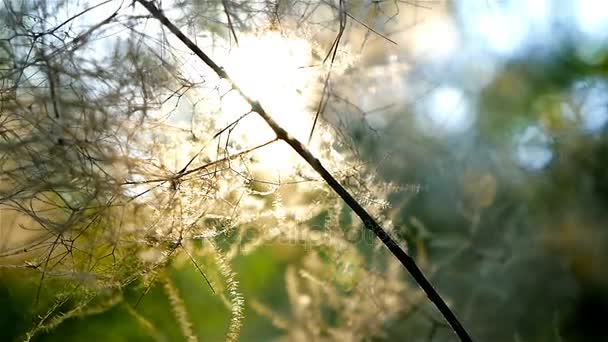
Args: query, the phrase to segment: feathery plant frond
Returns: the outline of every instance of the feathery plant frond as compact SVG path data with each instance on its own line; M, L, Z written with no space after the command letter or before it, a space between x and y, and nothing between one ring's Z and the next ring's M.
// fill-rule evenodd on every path
M38 334L51 331L62 323L69 319L76 318L81 318L98 314L106 311L122 302L123 298L120 292L116 292L105 296L93 291L86 291L84 295L79 295L78 300L74 301L74 292L79 290L74 288L74 291L57 295L54 303L45 314L39 317L39 322L30 330L25 334L24 341L29 341ZM64 307L71 301L76 303L72 308Z
M242 324L244 307L245 300L239 290L239 284L235 277L235 275L222 253L212 242L209 242L210 247L214 256L220 272L224 279L226 286L226 290L230 307L231 317L226 338L227 341L234 341L238 340Z
M185 305L181 296L180 295L178 290L173 283L169 275L165 275L162 277L163 287L171 305L172 310L176 320L178 323L183 336L188 342L196 342L198 340L192 328L193 325L190 319Z

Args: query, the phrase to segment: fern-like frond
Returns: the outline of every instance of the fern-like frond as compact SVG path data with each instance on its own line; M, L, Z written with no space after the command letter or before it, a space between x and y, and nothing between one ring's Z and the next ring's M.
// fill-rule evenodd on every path
M239 282L235 279L235 275L222 253L210 240L209 243L214 253L216 262L220 271L220 272L225 279L227 292L230 299L231 320L226 337L226 341L232 342L237 341L240 334L240 330L242 325L244 306L244 299L239 289Z
M169 275L165 275L162 279L164 290L168 298L174 315L179 325L182 334L188 342L194 342L199 341L195 334L192 327L193 326L188 314L185 304L178 290L173 283Z
M59 295L54 303L40 319L37 325L25 334L23 341L30 341L37 335L42 332L47 332L52 330L69 319L85 317L102 313L110 309L123 301L123 297L121 291L97 304L91 305L100 295L94 291L90 291L85 294L84 298L80 299L77 305L73 308L65 312L59 312L61 307L65 305L72 297L72 293L63 294Z

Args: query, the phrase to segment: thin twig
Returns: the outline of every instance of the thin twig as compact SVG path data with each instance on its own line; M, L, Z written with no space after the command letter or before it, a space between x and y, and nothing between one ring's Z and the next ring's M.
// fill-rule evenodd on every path
M239 152L207 163L201 166L197 167L193 169L187 170L187 166L191 164L190 163L184 168L179 172L172 176L164 178L152 179L145 180L139 181L127 181L120 184L124 186L127 185L135 185L153 183L162 183L170 181L176 181L186 176L203 170L208 168L237 158L255 151L271 144L279 140L277 137L266 142L248 149Z
M325 64L331 54L331 60L328 72L324 82L322 93L308 138L308 144L311 143L316 125L320 116L324 111L326 106L329 101L329 83L337 53L341 39L346 28L347 19L346 12L344 5L344 0L339 0L339 31L328 53L323 61Z
M235 40L236 45L238 46L239 44L237 36L232 22L231 15L229 10L228 1L226 0L222 0L222 2L223 8L227 18L227 23L233 36Z

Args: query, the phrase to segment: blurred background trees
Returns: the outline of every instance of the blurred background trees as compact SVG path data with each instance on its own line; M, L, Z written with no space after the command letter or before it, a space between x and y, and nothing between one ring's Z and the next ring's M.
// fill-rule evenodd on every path
M338 199L293 159L267 159L263 149L182 178L179 170L193 169L267 142L247 134L247 127L260 127L249 116L221 134L215 134L245 113L222 86L135 6L110 1L62 26L63 21L96 4L73 6L61 1L3 2L0 65L2 69L0 223L2 238L1 300L4 311L1 330L5 340L20 339L33 331L39 340L98 338L120 340L176 340L192 337L215 341L239 334L242 340L377 340L452 341L455 337L408 277L362 228ZM292 69L313 69L296 89L307 101L282 120L308 128L319 106L323 123L315 149L344 183L382 221L417 260L478 341L594 341L608 338L601 319L608 313L607 257L605 220L608 101L607 64L608 12L599 1L509 1L313 2L162 2L167 14L232 72L263 64L278 68L280 63L246 49L248 58L235 58L236 38L242 46L257 46L246 34L270 29L280 32L291 51L311 56ZM261 87L263 77L282 82L262 67L251 88ZM277 112L295 109L258 93ZM341 5L349 13L344 32L338 31ZM311 43L303 51L292 37Z

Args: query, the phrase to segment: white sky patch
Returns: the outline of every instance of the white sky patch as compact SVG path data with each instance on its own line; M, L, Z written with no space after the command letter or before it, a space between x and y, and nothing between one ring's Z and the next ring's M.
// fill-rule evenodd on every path
M483 1L464 1L459 3L459 10L467 30L474 42L493 52L503 55L508 55L512 54L522 46L527 34L527 29L526 25L522 25L523 18L512 13L509 4L497 4L493 2Z
M446 61L453 56L460 43L458 34L454 25L448 17L438 16L415 26L414 30L412 46L414 55L425 61L438 62L442 62Z
M465 89L471 91L476 92L487 86L494 78L500 66L496 59L491 56L486 52L474 48L470 48L461 52L454 57L455 65L458 69L460 85Z
M603 0L580 0L575 3L574 14L574 20L578 30L579 35L577 47L577 55L584 61L589 64L595 64L600 63L605 55L605 40L608 39L608 2Z
M530 19L536 21L536 20L543 21L548 17L551 8L551 4L549 0L533 0L531 1L518 1L517 4L520 10L526 11L525 12Z
M437 132L444 134L458 134L463 133L471 127L475 119L469 97L460 89L448 86L443 86L431 92L418 106L416 120L420 128L430 134Z
M572 94L574 105L574 113L578 115L582 130L593 133L599 131L605 126L608 121L608 85L607 81L590 79L577 82L573 87Z
M580 31L591 38L600 40L603 39L608 38L608 1L602 0L579 0L575 2L576 4L575 15L578 27Z
M551 140L550 138L542 129L535 125L526 127L524 131L520 134L515 136L516 146L516 158L519 164L523 167L530 170L539 170L546 166L551 160L553 156L553 153L550 146Z
M487 50L503 56L509 56L517 53L533 42L532 38L536 36L542 43L547 43L547 36L550 32L551 4L550 0L535 0L531 1L521 0L494 1L462 1L457 4L460 14L467 31L474 43L482 46Z
M457 10L464 25L466 33L473 44L481 46L486 50L505 57L514 55L526 48L556 44L556 24L564 20L568 29L572 29L580 35L579 48L579 55L587 62L593 62L604 40L608 39L608 1L602 0L582 0L559 3L549 0L490 0L484 1L470 0L456 2Z

